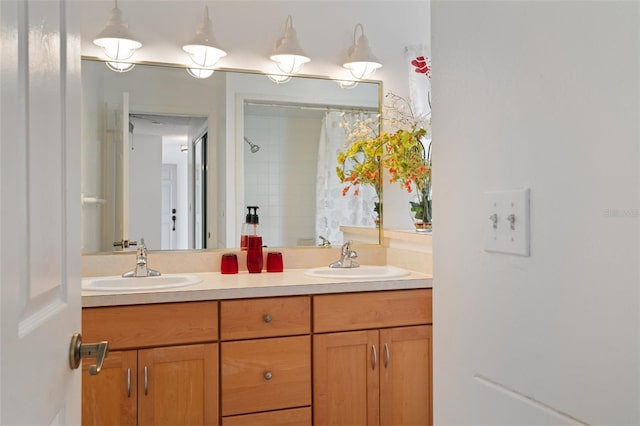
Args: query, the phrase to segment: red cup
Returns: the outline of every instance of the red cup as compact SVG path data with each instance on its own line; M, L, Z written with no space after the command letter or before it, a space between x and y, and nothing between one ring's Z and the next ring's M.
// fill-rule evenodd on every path
M227 253L222 255L221 260L221 274L238 274L238 262L236 254L232 253Z
M249 235L247 242L247 269L249 273L258 273L262 272L263 266L263 258L262 241L262 237L260 236Z
M283 257L281 252L269 252L267 255L267 272L283 272Z

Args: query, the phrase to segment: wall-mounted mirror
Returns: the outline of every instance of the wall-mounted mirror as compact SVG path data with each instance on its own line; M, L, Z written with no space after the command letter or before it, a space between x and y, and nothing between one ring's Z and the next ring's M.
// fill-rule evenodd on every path
M249 206L259 206L260 227L264 243L271 247L316 246L326 238L333 245L342 244L344 237L341 227L361 228L380 237L374 219L375 194L364 191L357 197L343 195L335 173L337 152L345 147L346 133L341 124L365 116L378 117L380 109L381 82L361 82L347 90L334 80L310 77L294 77L286 83L277 84L265 75L239 71L217 71L208 79L194 79L182 68L169 65L138 65L128 73L116 73L109 70L102 61L86 58L82 62L82 135L83 253L116 251L114 242L143 239L150 250L167 250L239 247L241 226Z

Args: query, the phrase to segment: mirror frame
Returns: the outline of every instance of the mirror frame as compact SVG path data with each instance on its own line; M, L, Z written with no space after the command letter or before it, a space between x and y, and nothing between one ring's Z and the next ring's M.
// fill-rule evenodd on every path
M221 248L218 247L214 248L196 249L192 248L172 250L163 250L151 249L150 252L167 253L184 253L210 251L233 251L240 250L240 247ZM238 185L238 173L237 164L244 148L241 137L236 134L234 147L236 160L234 164L233 173L234 185ZM184 64L150 61L141 61L139 62L130 62L136 65L161 67L181 69L185 71L190 67ZM269 75L279 75L274 73L268 73L258 70L232 68L218 67L214 71L230 72L234 73L259 75L268 78ZM356 246L367 247L382 247L384 238L383 233L384 215L381 213L378 231L378 243L355 243ZM362 80L362 82L378 84L378 104L377 108L380 114L382 114L383 101L383 81L379 80ZM132 252L132 248L126 249L113 249L113 251L83 252L82 255L126 254ZM342 80L322 75L306 74L296 74L292 77L324 80L336 82ZM109 61L98 57L81 55L81 61L89 61L105 63ZM315 246L297 246L271 247L274 248L291 248L300 249L319 248ZM244 118L235 124L234 134L238 128L243 128L244 124ZM244 110L244 105L235 105L233 109L235 113L237 113ZM241 224L235 214L232 219L234 225L226 225L237 227ZM383 203L383 192L381 189L380 198L380 203ZM379 129L381 125L382 121L380 120ZM352 226L345 225L347 228ZM234 205L238 203L233 201Z

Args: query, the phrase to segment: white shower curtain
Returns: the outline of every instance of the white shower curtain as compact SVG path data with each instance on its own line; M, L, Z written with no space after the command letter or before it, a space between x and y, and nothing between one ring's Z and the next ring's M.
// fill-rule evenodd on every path
M345 184L341 183L336 174L337 160L338 153L345 149L346 137L345 129L340 127L340 123L345 120L365 119L369 117L376 119L377 114L371 113L328 111L323 119L319 144L317 171L316 196L316 240L320 243L320 236L329 240L332 245L343 245L343 235L340 229L340 225L369 227L374 228L374 204L377 200L377 196L373 187L366 185L361 186L359 195L355 196L352 189L346 196L341 195Z

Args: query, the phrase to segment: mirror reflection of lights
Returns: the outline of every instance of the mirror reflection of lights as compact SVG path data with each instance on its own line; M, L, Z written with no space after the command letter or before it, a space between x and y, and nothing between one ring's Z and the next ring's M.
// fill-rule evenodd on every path
M269 79L277 84L283 84L288 82L291 80L292 76L286 75L280 75L270 74L266 76L269 78Z

